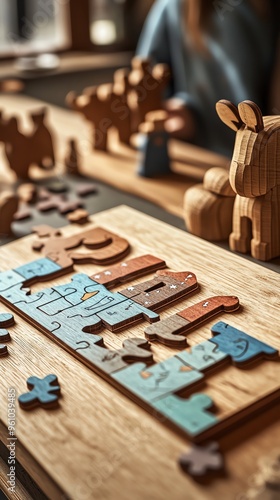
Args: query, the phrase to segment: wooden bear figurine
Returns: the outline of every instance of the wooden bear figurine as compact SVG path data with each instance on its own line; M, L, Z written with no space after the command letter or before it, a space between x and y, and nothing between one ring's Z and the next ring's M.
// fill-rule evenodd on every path
M237 108L230 101L222 100L216 104L217 112L221 120L232 129L236 131L235 145L229 173L230 184L237 195L235 201L233 211L233 230L230 236L230 249L244 253L250 252L254 258L264 261L280 256L280 122L280 116L269 116L263 117L261 112L257 105L251 101L241 102Z

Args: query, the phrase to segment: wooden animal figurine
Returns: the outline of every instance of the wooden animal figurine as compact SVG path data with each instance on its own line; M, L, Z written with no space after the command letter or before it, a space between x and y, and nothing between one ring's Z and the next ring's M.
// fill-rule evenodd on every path
M210 241L218 241L227 239L231 233L232 227L232 214L235 197L235 193L231 187L227 170L220 167L214 167L207 171L203 179L203 183L192 187L186 191L184 198L184 217L188 231L195 235Z
M52 137L50 132L45 122L47 108L43 108L35 113L29 114L33 122L33 130L29 135L19 131L18 118L14 116L7 120L4 120L2 115L0 115L0 142L4 142L5 146L5 152L10 168L14 171L18 178L25 179L29 179L29 170L31 165L35 164L43 169L49 169L54 167L55 161Z
M18 211L18 196L15 194L7 192L2 192L0 195L0 235L9 235L11 232L11 225L13 221L14 214Z
M166 87L170 80L170 68L165 64L158 64L152 67L150 58L135 57L132 61L132 70L129 75L129 81L132 91L132 95L130 100L130 104L133 114L133 130L137 131L139 125L145 121L146 114L152 111L163 109L163 94Z
M170 160L168 152L168 145L169 135L165 128L165 122L168 116L166 111L161 111L157 111L151 112L146 115L146 122L139 126L139 130L143 135L143 144L141 148L141 153L140 164L138 170L138 174L145 177L152 177L158 175L163 175L171 173Z
M280 255L280 120L280 116L263 116L257 105L251 101L243 101L236 108L230 101L222 100L216 104L217 112L221 120L228 126L236 132L235 145L229 173L229 178L232 188L237 195L235 201L233 211L233 230L230 236L230 249L243 253L251 252L252 256L263 261L267 261Z

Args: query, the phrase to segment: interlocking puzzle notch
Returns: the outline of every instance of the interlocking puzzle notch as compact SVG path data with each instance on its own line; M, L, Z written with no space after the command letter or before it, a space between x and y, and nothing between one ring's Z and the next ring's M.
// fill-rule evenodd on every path
M220 100L216 106L218 115L225 124L236 131L236 139L229 174L230 183L236 195L233 212L233 230L230 236L230 249L243 253L251 252L252 256L259 260L266 261L280 256L280 229L279 225L280 211L280 116L267 116L263 117L261 111L253 101L243 101L236 108L230 101Z
M42 169L50 169L54 167L55 161L52 134L45 121L47 109L45 107L38 111L29 113L29 116L33 123L33 129L31 133L27 134L20 131L17 117L13 116L8 119L4 119L2 114L0 114L0 141L5 144L5 154L10 167L15 173L18 178L23 179L28 179L30 166L35 164Z

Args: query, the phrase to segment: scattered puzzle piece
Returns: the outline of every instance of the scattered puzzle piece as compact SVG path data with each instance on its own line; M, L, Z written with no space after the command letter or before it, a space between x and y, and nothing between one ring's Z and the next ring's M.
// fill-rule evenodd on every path
M156 340L171 347L179 348L187 345L187 340L182 334L186 335L191 329L218 314L222 312L233 312L239 309L239 301L237 297L227 296L216 296L204 300L177 313L159 322L155 325L151 325L145 329L145 336L151 341Z
M67 212L72 212L83 206L82 201L78 200L71 201L66 199L65 196L61 195L54 194L50 196L49 195L48 199L38 202L36 206L37 209L42 212L48 211L53 209L57 209L62 215L69 213Z
M182 470L196 479L204 479L211 474L223 471L224 465L223 457L219 450L219 444L216 442L212 442L205 446L201 446L193 445L188 452L181 455L179 459L179 464Z
M28 378L27 385L30 390L30 392L20 395L18 399L20 405L22 409L28 410L32 409L38 406L42 406L44 408L52 408L57 406L60 395L60 388L57 377L57 376L52 374L48 375L42 379L34 376Z
M28 204L32 204L36 202L37 196L37 189L35 184L31 183L23 183L18 187L17 192L19 198L23 203Z
M83 184L78 184L78 185L76 189L76 194L80 197L84 197L89 195L90 194L96 194L97 192L97 187L95 184L89 183L81 183Z
M68 214L67 218L70 223L75 223L81 225L85 224L89 221L88 216L89 218L89 214L86 210L82 209L78 209L73 212L69 214Z
M238 366L261 359L278 359L278 351L270 346L229 325L223 322L217 322L211 329L212 333L214 336L210 341L218 346L219 350L227 354L231 357L233 363Z

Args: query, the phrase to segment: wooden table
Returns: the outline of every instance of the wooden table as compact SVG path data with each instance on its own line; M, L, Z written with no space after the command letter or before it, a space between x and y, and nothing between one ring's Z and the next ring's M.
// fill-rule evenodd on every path
M9 387L15 387L18 395L26 391L26 379L33 374L41 377L54 372L60 381L63 395L58 410L47 411L39 408L28 413L16 406L16 456L21 464L47 495L53 500L69 497L77 500L92 499L163 500L167 499L183 500L236 499L238 494L246 491L251 476L255 473L258 459L280 444L279 401L219 439L221 447L225 454L228 476L205 486L198 485L178 469L177 460L189 443L116 390L51 340L16 316L16 326L10 329L12 340L9 345L9 356L0 359L0 423L1 441L7 445L7 392ZM279 275L206 242L124 206L92 216L93 225L104 227L128 239L133 249L128 258L150 253L165 260L172 270L189 270L195 273L200 284L200 292L162 312L162 318L213 295L229 294L238 296L242 305L241 312L231 315L223 314L188 335L190 345L210 338L210 326L221 319L280 350L279 326L280 314ZM205 391L218 405L218 415L226 414L231 408L247 402L267 390L279 389L280 362L264 361L250 369L242 370L229 366L208 378ZM39 255L30 249L34 235L0 248L1 271L37 259ZM119 346L127 336L142 336L146 324L142 323L117 335L105 330L102 334L108 347ZM152 347L157 362L177 352L155 342ZM75 266L75 270L92 276L100 267L91 265ZM1 482L5 492L6 469L2 462ZM16 498L30 498L19 485ZM61 284L69 281L69 275L54 281ZM74 231L72 227L65 227L62 232L67 235ZM31 289L38 290L46 285L38 284ZM8 309L1 304L1 312Z

